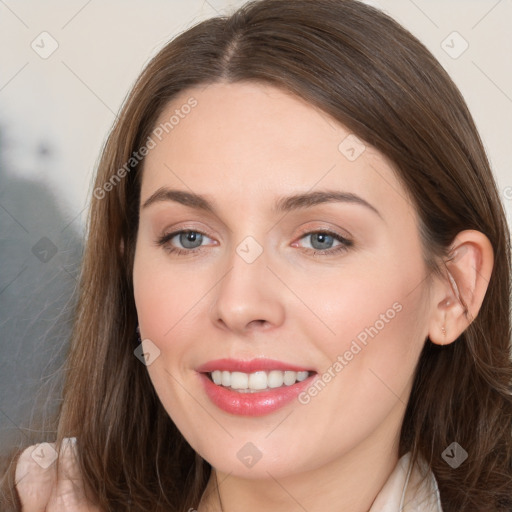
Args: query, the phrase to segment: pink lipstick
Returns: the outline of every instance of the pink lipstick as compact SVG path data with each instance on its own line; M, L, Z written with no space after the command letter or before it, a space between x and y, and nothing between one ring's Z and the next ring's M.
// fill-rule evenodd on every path
M199 376L206 394L213 403L222 410L232 414L246 416L260 416L271 413L288 404L304 390L310 386L317 372L313 370L293 364L264 358L260 358L247 361L228 359L220 359L208 362L197 368Z

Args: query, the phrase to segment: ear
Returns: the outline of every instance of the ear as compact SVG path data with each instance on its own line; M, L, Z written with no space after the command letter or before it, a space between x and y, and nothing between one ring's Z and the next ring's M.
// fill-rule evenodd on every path
M457 339L477 316L486 293L494 264L494 254L492 246L488 238L481 232L474 230L466 230L459 233L451 244L449 256L445 261L444 278L435 283L436 290L432 295L435 301L433 313L430 320L429 329L429 338L434 344L445 345L451 343Z

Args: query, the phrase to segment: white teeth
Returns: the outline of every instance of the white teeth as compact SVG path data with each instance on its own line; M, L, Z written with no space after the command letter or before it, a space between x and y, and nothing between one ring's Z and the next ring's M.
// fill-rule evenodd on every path
M282 371L281 371L274 370L269 372L267 379L269 389L270 388L275 388L280 387L283 385L284 379L284 375Z
M299 371L301 372L297 372L297 379L299 382L304 380L308 377L309 373L308 371Z
M285 371L273 370L269 372L259 371L249 374L241 372L233 372L216 370L211 373L211 378L216 385L221 385L242 392L252 392L280 387L284 385L289 386L306 379L309 375L309 371Z
M231 375L231 388L234 389L247 389L248 387L249 379L249 375L245 373L239 372L232 372Z
M248 384L249 389L258 390L262 390L267 388L267 374L263 371L258 371L249 375Z
M289 371L285 371L284 374L284 384L288 386L289 386L295 383L296 381L297 372Z
M221 375L221 382L223 386L229 387L231 384L231 373L228 371L223 371Z

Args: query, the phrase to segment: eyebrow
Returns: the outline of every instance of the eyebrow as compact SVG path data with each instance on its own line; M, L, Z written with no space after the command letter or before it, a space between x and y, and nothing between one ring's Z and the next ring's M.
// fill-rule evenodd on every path
M316 191L296 194L278 198L273 207L273 213L283 213L295 210L308 208L325 203L339 202L360 205L365 207L384 219L377 209L363 198L353 193L333 190L326 190L324 191ZM144 209L155 203L167 201L172 201L196 209L216 214L216 210L213 204L203 196L196 193L162 187L157 190L143 203L142 208Z

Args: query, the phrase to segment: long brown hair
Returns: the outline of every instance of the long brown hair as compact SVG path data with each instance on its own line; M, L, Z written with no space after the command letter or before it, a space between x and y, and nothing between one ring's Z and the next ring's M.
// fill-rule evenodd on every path
M418 211L426 264L436 272L435 258L447 258L447 249L457 233L468 228L480 231L488 237L494 249L494 268L480 313L458 339L448 346L436 346L427 339L419 361L401 433L399 456L411 451L414 462L420 455L430 466L438 482L444 512L512 511L512 380L510 316L510 239L503 208L479 135L461 94L438 62L418 40L384 13L353 0L262 0L246 4L229 17L217 17L198 24L172 40L149 62L127 99L105 145L94 185L105 192L92 198L80 287L57 440L71 436L77 437L81 472L99 507L119 511L184 511L197 506L212 467L193 451L162 407L144 367L134 355L137 319L132 286L133 257L137 233L140 184L143 163L129 158L146 143L163 108L179 93L191 87L218 82L258 81L279 87L298 96L332 116L395 163L396 171ZM444 450L456 440L470 455L461 466L453 470L441 456Z

